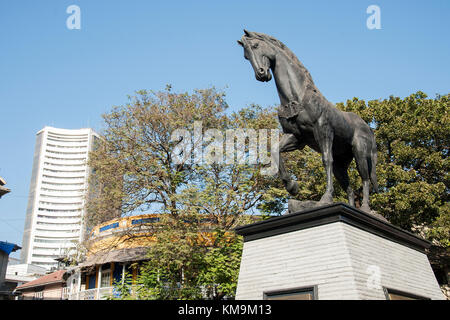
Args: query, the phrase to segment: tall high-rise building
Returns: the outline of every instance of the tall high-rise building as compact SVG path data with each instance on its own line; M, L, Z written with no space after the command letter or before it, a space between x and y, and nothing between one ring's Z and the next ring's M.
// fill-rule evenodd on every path
M34 264L49 269L58 265L54 259L74 252L78 243L82 240L84 234L83 219L85 212L84 206L88 187L88 179L90 172L87 162L89 151L93 148L94 142L99 137L93 130L88 128L72 130L55 128L46 126L37 133L27 210L22 244L21 259L22 263Z

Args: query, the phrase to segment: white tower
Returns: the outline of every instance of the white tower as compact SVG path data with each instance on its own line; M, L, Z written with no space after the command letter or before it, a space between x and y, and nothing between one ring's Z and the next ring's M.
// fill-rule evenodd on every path
M85 197L87 190L90 170L87 164L88 154L98 136L93 130L88 128L72 130L55 128L46 126L37 133L29 195L22 245L21 258L22 262L41 266L49 269L58 265L54 259L75 250L77 244L83 239L83 224Z

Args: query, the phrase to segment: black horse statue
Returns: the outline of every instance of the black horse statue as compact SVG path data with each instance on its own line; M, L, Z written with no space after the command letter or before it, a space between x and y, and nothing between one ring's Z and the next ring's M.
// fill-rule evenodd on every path
M378 192L376 172L377 154L375 138L371 128L357 115L351 112L344 112L339 110L322 95L315 85L309 72L291 51L280 41L268 35L244 30L244 35L238 42L244 49L244 57L251 62L257 80L264 82L270 81L273 73L281 105L278 110L279 121L285 134L280 140L279 153L274 155L275 161L278 165L278 172L288 192L292 195L298 194L298 183L292 180L285 168L280 153L303 149L306 145L321 154L327 178L327 185L326 190L318 204L328 204L333 202L333 184L332 173L347 193L350 206L354 206L354 193L350 185L347 169L354 157L358 171L362 179L363 189L363 198L360 209L370 212L369 203L369 190L371 181L374 191Z

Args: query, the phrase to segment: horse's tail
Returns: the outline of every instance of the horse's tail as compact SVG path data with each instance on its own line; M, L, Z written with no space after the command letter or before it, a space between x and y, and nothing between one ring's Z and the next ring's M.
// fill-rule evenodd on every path
M372 146L370 161L369 165L370 171L369 173L371 182L373 186L373 191L376 193L380 192L379 191L378 185L376 172L377 158L377 150L376 143L375 139L373 139Z

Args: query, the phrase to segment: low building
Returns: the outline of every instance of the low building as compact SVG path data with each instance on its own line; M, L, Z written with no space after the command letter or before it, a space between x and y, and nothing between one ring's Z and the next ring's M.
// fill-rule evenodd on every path
M10 287L12 286L5 281L6 271L8 266L10 253L21 249L21 247L13 243L6 242L4 241L0 241L0 300L10 300L14 298L12 292L14 288Z
M8 265L5 278L5 282L10 289L11 287L11 292L17 287L29 282L37 279L45 275L47 271L46 268L29 264L23 264L11 262L12 258L11 257Z
M133 281L137 277L139 266L142 262L148 259L147 256L148 247L156 242L152 234L152 224L159 222L160 217L156 214L147 214L116 219L107 222L97 226L93 229L89 237L88 244L88 249L85 261L80 264L76 267L72 268L67 271L67 299L74 300L96 300L105 299L114 294L114 284L123 280L125 272L132 275Z
M58 271L51 273L32 281L26 283L16 288L14 292L21 297L19 299L28 300L59 300L63 299L67 296L66 277L66 270L58 270Z
M139 273L140 265L148 259L148 248L156 243L154 231L161 219L161 215L155 214L145 214L111 220L95 227L90 234L87 246L88 250L84 262L67 271L67 298L72 300L97 300L115 296L114 285L123 281L125 273L130 274L134 283ZM212 243L212 233L208 232L211 219L203 218L200 222L205 226L202 238L205 244Z

